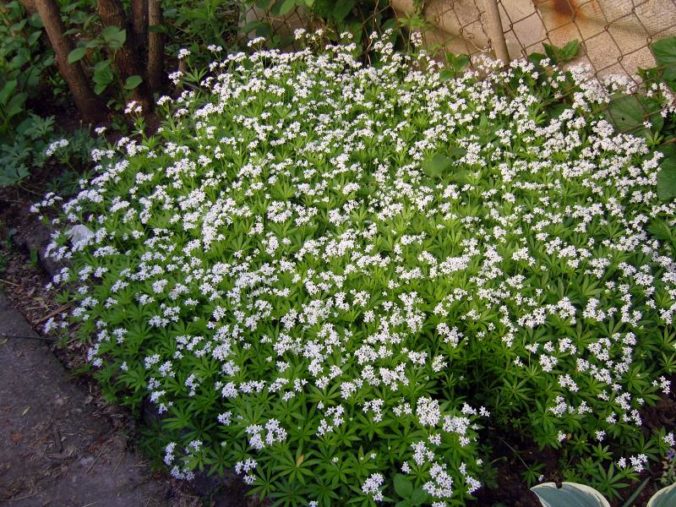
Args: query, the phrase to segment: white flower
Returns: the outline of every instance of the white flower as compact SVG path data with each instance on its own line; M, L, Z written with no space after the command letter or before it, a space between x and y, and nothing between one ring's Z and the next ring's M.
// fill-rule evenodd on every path
M383 501L384 499L381 489L384 483L384 478L382 474L378 473L372 473L366 480L362 485L362 491L367 495L371 497L375 502Z
M441 414L438 401L427 397L423 397L418 400L416 412L420 423L423 426L435 426L440 422Z

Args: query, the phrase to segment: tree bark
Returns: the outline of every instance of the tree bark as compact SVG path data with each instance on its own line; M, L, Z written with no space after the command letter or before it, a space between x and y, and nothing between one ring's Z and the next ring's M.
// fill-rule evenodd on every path
M134 33L129 24L120 0L98 0L98 13L104 25L109 26L113 26L126 31L126 38L122 48L116 51L114 57L116 66L123 81L125 81L131 76L137 75L143 77L144 75L143 67L141 65ZM145 79L134 89L133 97L142 107L144 114L150 113L153 108L153 102L149 87Z
M148 0L148 45L147 68L147 73L149 85L153 92L158 92L162 90L164 85L164 34L158 30L163 21L161 6L161 0ZM151 31L149 27L153 27L156 29Z
M35 13L36 9L34 0L19 0L19 2L27 13L31 15Z
M148 15L148 0L132 0L131 5L131 21L136 40L140 47L143 47L147 35Z
M144 72L143 77L147 82L147 55L148 33L148 0L131 0L131 12L130 17L131 25L133 30L140 67Z
M72 64L68 63L68 56L74 47L71 42L64 34L64 26L60 16L58 5L55 0L34 0L33 4L41 18L50 43L55 53L55 57L58 69L68 86L76 106L85 121L94 123L106 119L108 110L103 101L93 93L86 76L79 62Z

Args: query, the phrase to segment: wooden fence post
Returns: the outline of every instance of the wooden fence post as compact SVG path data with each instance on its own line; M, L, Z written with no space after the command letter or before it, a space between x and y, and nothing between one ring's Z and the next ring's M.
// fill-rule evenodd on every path
M488 36L490 40L491 46L495 53L496 58L502 61L506 65L509 63L510 59L503 31L497 0L484 0L484 4L487 23L487 28Z

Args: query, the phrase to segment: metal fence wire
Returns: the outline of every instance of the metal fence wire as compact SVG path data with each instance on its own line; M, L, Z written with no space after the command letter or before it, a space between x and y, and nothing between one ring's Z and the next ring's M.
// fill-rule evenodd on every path
M361 9L359 22L364 29L375 30L394 25L404 26L421 33L426 48L434 54L451 53L469 55L472 62L480 55L489 55L508 60L545 52L545 45L560 47L576 39L580 44L578 55L567 65L583 63L590 67L590 79L606 80L618 75L638 89L641 80L636 73L640 70L656 66L650 46L659 39L676 36L676 0L379 0L371 0L369 9ZM263 34L279 46L292 46L293 33L296 28L315 29L321 27L321 23L313 13L301 7L296 7L283 15L275 15L273 9L260 7L244 1L240 24L246 35ZM645 101L636 99L636 104L644 109L646 120L659 112L646 107Z

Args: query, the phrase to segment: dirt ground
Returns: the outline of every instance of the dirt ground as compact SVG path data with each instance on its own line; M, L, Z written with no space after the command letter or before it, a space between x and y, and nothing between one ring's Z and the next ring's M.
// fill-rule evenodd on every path
M10 305L6 297L0 294L0 350L0 501L13 506L42 506L46 505L73 506L152 506L167 505L176 498L169 483L151 474L147 465L138 455L128 449L126 439L113 422L115 414L95 404L92 396L74 382L43 340L39 339L28 324Z

